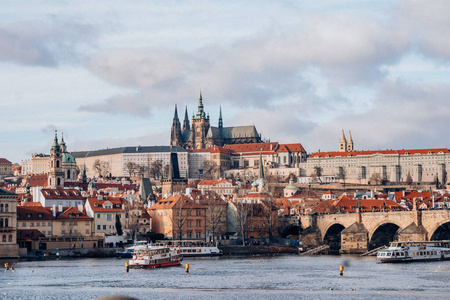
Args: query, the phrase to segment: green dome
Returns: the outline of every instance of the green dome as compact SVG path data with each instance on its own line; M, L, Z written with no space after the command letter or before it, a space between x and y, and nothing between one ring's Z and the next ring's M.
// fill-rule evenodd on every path
M62 158L62 162L65 163L76 163L76 161L74 157L69 153L63 153Z

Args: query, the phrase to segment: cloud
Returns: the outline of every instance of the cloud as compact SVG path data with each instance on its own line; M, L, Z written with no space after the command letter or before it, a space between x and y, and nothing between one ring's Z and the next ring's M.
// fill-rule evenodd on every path
M55 18L48 22L40 21L23 21L4 24L0 24L0 61L20 63L26 65L36 65L50 67L55 66L61 63L77 63L82 59L83 53L86 49L92 46L96 36L96 30L90 25L69 21L62 21Z
M450 12L447 0L436 0L434 1L402 1L398 8L398 15L402 26L411 30L414 35L414 41L416 46L426 55L431 57L443 59L448 61L450 58L450 37L448 34L448 29L450 26Z

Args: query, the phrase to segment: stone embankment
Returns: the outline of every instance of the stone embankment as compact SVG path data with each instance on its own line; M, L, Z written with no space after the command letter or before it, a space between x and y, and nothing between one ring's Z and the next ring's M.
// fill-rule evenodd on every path
M279 245L253 245L247 246L237 245L219 246L219 249L222 250L224 255L262 255L279 254L294 253L298 253L298 248Z

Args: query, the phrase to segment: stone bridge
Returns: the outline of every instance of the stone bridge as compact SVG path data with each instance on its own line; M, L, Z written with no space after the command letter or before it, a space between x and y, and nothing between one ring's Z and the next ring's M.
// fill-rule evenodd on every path
M320 215L302 215L300 221L301 225L300 234L300 239L305 247L312 247L324 244L329 244L332 250L338 250L342 253L362 253L374 248L385 245L394 240L414 240L418 241L425 240L450 239L450 210L423 210L372 212L359 212L357 208L357 212L353 213L324 214Z

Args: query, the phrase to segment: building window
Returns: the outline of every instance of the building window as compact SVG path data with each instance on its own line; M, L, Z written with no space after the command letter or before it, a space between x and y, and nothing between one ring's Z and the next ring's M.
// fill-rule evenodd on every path
M89 226L89 221L86 221L85 224L87 226Z
M97 214L97 218L100 218L102 216L99 214Z
M201 220L197 220L196 222L196 226L199 227L201 227Z
M107 228L107 226L105 225L103 225L103 230L106 230Z
M2 241L5 242L6 242L6 235L3 235Z
M22 227L26 227L26 223L24 221L22 224Z
M52 232L50 231L48 231L48 235L52 235Z
M65 230L62 230L62 234L65 234Z
M46 225L51 226L51 222L47 222L49 223Z
M4 205L2 204L0 204L0 212L3 212L4 207L3 209Z
M112 219L112 214L107 214L107 221L111 221Z
M62 221L62 226L65 226L65 221Z
M101 229L101 225L97 225L97 230L100 230Z
M34 222L30 222L30 227L34 227Z
M89 229L86 229L86 234L89 234Z
M40 227L40 222L37 222L36 225L36 227Z
M5 204L5 212L8 212L9 210L9 205L7 204Z

